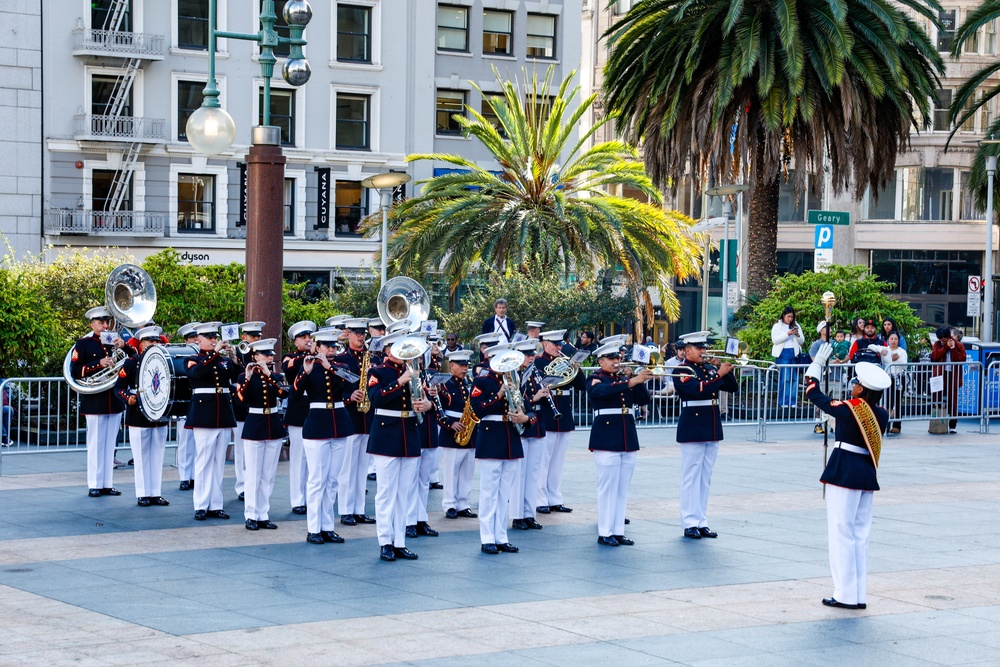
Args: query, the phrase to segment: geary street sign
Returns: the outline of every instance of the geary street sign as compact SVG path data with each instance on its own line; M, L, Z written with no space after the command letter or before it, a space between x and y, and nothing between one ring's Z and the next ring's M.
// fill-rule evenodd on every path
M812 224L850 225L850 216L848 212L837 211L809 210L807 216L807 223Z

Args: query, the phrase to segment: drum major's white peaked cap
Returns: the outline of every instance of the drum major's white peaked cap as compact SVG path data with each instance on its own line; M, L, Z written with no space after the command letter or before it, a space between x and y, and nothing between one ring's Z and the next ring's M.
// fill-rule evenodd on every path
M855 367L856 374L861 384L865 387L872 390L881 391L887 389L891 386L891 379L888 373L878 365L868 362L858 362Z
M541 332L538 337L543 341L556 342L561 342L566 331L566 329L561 329L559 330L553 330Z
M182 326L178 329L178 335L182 337L182 338L186 338L197 333L196 328L202 323L198 322L192 322L186 324Z
M149 326L138 330L134 336L139 340L146 340L150 339L158 341L162 333L162 328L158 326Z
M614 342L607 344L605 344L596 349L594 353L595 357L599 358L614 355L620 356L620 347L618 343Z
M277 341L275 338L267 338L255 342L250 345L250 348L253 353L261 353L273 356L275 354L274 347Z
M311 321L299 321L290 326L288 330L288 334L289 338L294 339L299 336L305 334L310 334L315 331L317 328L315 323Z
M112 318L112 315L109 309L105 306L97 306L86 311L85 316L88 320L103 318Z
M470 363L472 352L471 350L454 350L456 351L449 352L445 354L446 358L450 361L460 363Z
M245 322L239 325L241 332L252 334L260 334L266 324L264 321L250 321L249 322Z

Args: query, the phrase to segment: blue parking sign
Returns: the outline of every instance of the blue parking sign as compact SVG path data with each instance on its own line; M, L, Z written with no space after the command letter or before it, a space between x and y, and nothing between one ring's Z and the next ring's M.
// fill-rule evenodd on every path
M816 225L815 230L815 249L833 249L833 225Z

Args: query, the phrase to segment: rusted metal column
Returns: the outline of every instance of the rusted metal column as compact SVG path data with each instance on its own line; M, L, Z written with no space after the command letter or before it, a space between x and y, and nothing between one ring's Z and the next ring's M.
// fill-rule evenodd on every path
M247 159L247 188L248 192L247 215L245 321L262 321L266 323L263 336L277 338L276 351L280 357L283 338L282 316L283 250L283 200L285 159L280 146L280 131L278 127L259 126L252 128L252 142Z

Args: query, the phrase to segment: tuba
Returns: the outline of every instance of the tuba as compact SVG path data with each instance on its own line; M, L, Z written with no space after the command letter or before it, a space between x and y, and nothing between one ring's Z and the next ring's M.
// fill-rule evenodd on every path
M423 320L427 320L430 313L430 299L425 289L414 279L403 276L399 276L386 281L380 290L377 299L377 308L379 315L388 327L398 321L407 320L411 322L411 331L415 330Z
M501 374L506 392L508 407L508 412L525 412L524 405L524 399L520 391L521 382L518 371L524 363L525 356L522 352L515 350L508 350L495 355L490 361L490 367L494 372ZM518 423L513 424L518 432L522 433L525 425Z
M106 303L118 326L135 328L153 319L157 301L155 287L151 278L141 267L131 264L123 264L113 270L106 281L105 290ZM72 377L71 368L73 347L69 349L64 359L63 366L63 376L71 388L80 394L95 394L110 390L117 380L119 372L128 355L120 349L115 349L112 358L114 363L101 371L86 378L76 379Z

